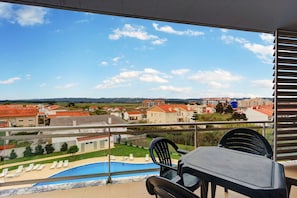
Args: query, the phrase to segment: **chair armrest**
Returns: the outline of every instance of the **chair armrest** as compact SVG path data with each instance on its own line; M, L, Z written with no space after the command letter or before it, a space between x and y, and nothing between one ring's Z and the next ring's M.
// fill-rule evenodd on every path
M189 151L181 149L178 149L177 152L181 154L185 154L189 153Z
M286 177L287 190L288 196L289 198L290 196L290 192L292 184L293 186L297 186L297 179L288 177Z
M177 166L171 166L157 162L155 163L157 164L162 167L163 167L177 171Z

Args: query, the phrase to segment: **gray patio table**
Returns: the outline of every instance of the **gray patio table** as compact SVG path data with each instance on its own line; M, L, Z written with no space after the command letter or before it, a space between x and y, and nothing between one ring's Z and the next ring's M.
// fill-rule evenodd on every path
M183 156L178 163L178 174L189 173L197 176L202 179L201 194L201 198L206 198L208 193L208 182L212 185L218 185L237 192L244 195L255 198L286 198L287 194L285 177L283 165L265 157L229 149L218 147L200 147ZM213 191L211 196L214 196Z

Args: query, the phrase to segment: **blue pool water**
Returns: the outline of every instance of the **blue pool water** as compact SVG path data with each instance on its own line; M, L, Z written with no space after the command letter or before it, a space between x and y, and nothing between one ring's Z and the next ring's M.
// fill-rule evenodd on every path
M74 176L91 174L106 173L108 172L108 163L106 162L98 162L100 163L95 163L79 166L63 171L52 176L49 178L55 178L69 176ZM160 167L153 163L134 164L130 163L116 162L111 162L111 167L110 165L111 172L125 171L132 170L138 170L145 169L158 168ZM65 181L65 180L61 181L47 182L43 182L35 184L34 186L37 186L53 184L60 184L64 183L79 182L95 180L102 180L107 179L106 175L105 177L87 178L78 179ZM120 175L112 176L112 178L128 177L135 176L141 176L155 174L159 173L157 172L145 172L143 173L136 173Z

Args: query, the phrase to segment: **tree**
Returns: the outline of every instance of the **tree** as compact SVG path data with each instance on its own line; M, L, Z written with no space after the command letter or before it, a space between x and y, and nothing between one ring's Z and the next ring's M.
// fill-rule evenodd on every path
M191 119L195 121L195 123L198 119L198 114L195 110L194 112Z
M55 149L52 145L53 144L47 144L45 147L46 153L49 154L53 153Z
M27 146L25 149L24 153L23 151L24 157L29 157L33 156L32 149L30 146Z
M10 159L16 159L17 157L17 155L14 149L13 149L10 154L9 160Z
M74 154L74 153L78 152L79 149L77 145L74 145L70 147L67 152L68 153Z
M216 106L216 113L223 113L224 112L224 108L222 103L220 101Z
M42 155L44 152L44 147L43 149L41 145L37 145L35 148L35 155Z
M63 152L67 151L68 149L68 144L65 142L64 142L61 147L60 151Z
M233 109L229 103L229 106L228 104L224 110L225 113L233 113Z
M233 112L232 117L228 120L247 120L246 114L243 113Z

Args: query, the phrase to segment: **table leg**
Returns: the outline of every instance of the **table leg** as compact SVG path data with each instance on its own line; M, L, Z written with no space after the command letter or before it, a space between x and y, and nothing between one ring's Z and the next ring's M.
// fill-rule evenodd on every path
M202 179L201 186L201 198L207 198L208 194L208 182L203 180Z
M216 190L216 185L212 183L211 184L211 198L215 198Z

